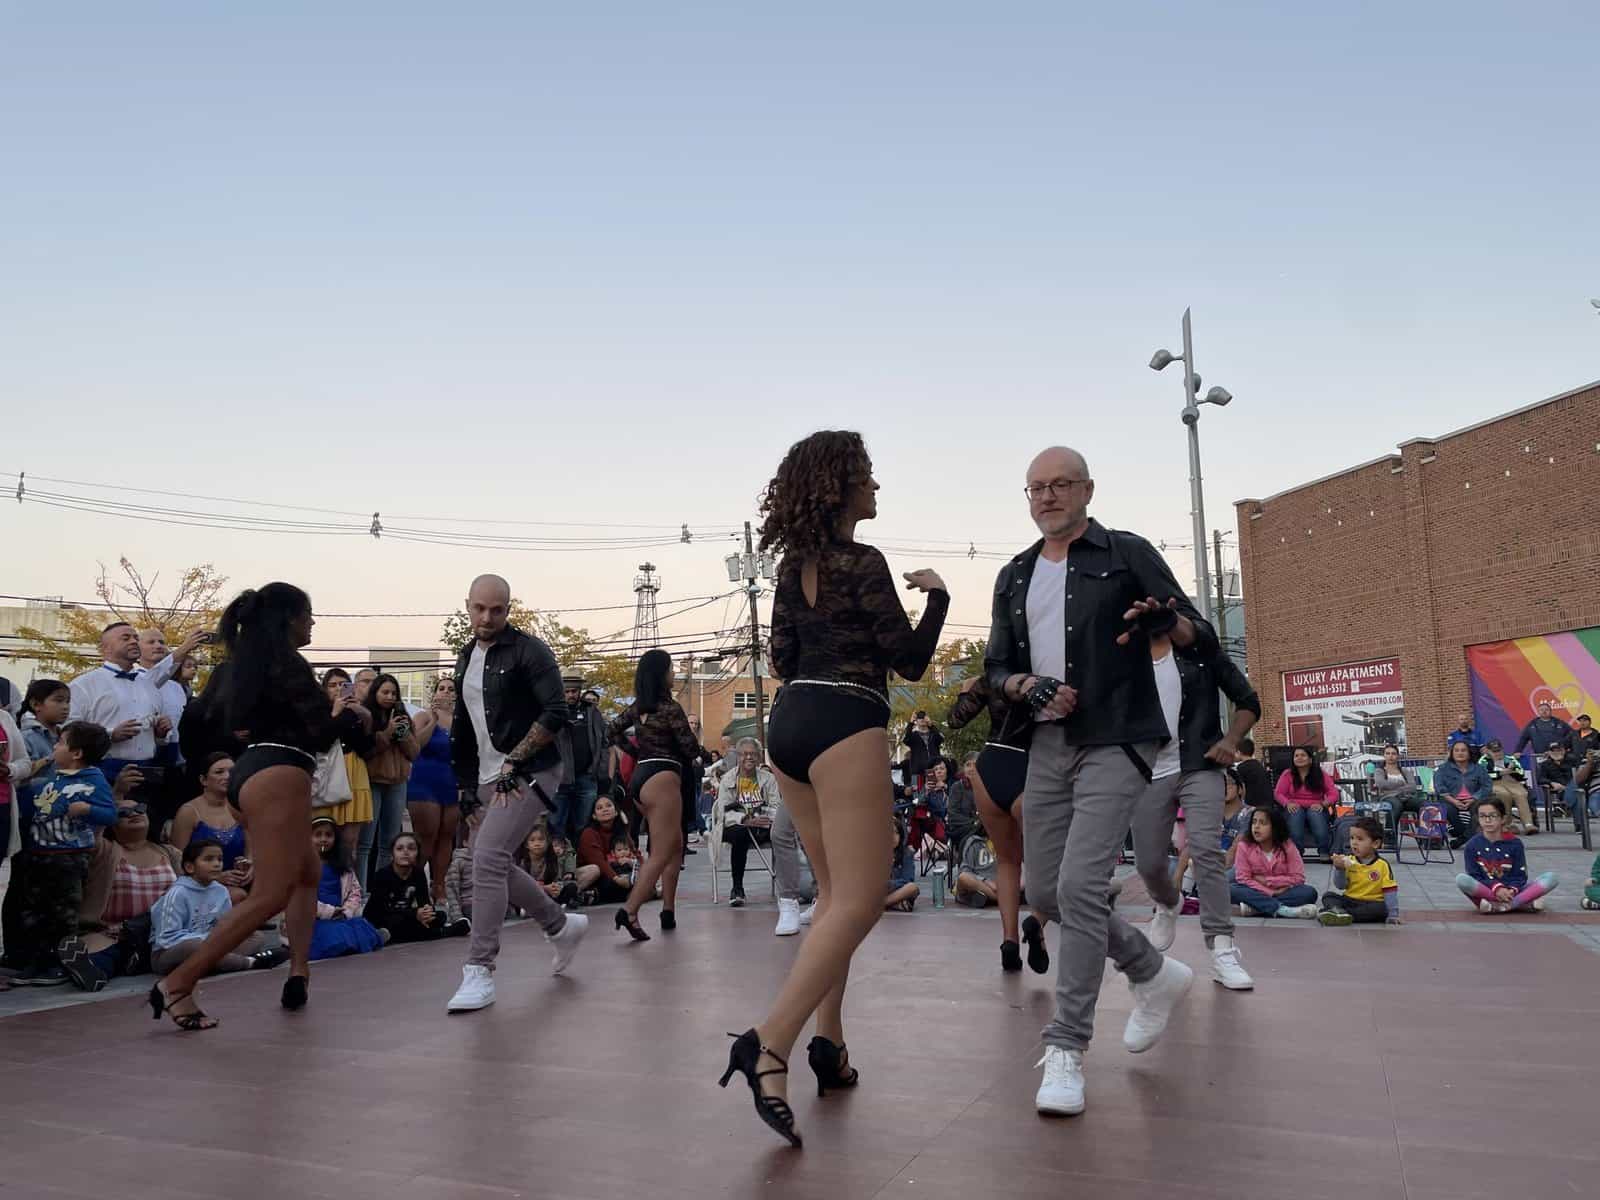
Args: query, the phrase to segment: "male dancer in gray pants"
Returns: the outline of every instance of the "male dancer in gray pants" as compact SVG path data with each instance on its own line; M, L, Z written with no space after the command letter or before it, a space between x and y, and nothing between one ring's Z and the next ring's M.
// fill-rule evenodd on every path
M1164 956L1109 906L1109 881L1159 748L1170 736L1160 702L1147 638L1164 633L1180 648L1215 639L1151 544L1136 535L1107 529L1087 516L1095 486L1081 454L1056 446L1035 457L1024 483L1031 516L1044 538L1005 566L997 577L985 669L992 689L1030 710L1035 721L1025 793L1025 892L1037 911L1060 925L1056 1009L1044 1032L1043 1080L1035 1101L1040 1113L1071 1116L1084 1110L1084 1056L1092 1037L1094 1013L1108 954L1131 982L1135 1005L1124 1032L1124 1046L1135 1054L1153 1047L1194 978L1187 965Z
M1234 941L1234 925L1221 841L1225 788L1223 769L1239 758L1238 744L1260 717L1260 701L1247 679L1225 652L1213 643L1175 650L1167 637L1151 638L1151 653L1172 738L1158 757L1153 779L1137 809L1132 827L1137 868L1156 907L1146 936L1156 949L1165 952L1174 942L1182 896L1168 869L1168 851L1179 807L1183 808L1189 856L1198 882L1202 927L1215 981L1234 991L1254 988ZM1219 687L1237 707L1225 736L1221 731L1218 695Z
M555 949L554 974L561 974L576 952L589 924L586 916L566 913L512 858L539 819L551 811L564 772L557 737L569 721L560 668L548 644L509 625L510 585L498 576L485 575L473 580L466 605L474 637L459 653L455 671L457 699L452 731L452 763L467 808L481 809L483 817L473 836L473 930L462 983L446 1007L451 1014L487 1008L495 999L493 973L507 900L536 919Z

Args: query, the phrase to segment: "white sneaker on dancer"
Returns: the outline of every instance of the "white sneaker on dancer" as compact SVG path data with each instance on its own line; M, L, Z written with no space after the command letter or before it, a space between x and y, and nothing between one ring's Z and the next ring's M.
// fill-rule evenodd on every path
M1175 940L1178 919L1181 909L1181 904L1170 907L1155 905L1152 920L1146 933L1147 939L1156 950L1164 952L1170 948Z
M1253 990L1253 979L1243 967L1240 953L1231 937L1219 935L1215 937L1211 951L1213 979L1229 990Z
M817 905L815 901L810 905L799 911L799 924L804 927L811 925Z
M1043 1079L1036 1096L1036 1110L1041 1114L1067 1116L1081 1114L1085 1107L1085 1081L1083 1069L1084 1052L1053 1046L1046 1046L1041 1061L1035 1065L1044 1067Z
M560 976L573 960L589 926L589 918L582 914L568 914L564 927L556 935L545 935L555 950L552 975Z
M801 927L801 913L798 899L779 899L779 918L774 932L776 936L788 936L798 934Z
M1124 1030L1124 1046L1131 1053L1143 1053L1155 1045L1167 1026L1173 1011L1188 993L1192 985L1194 972L1177 958L1164 958L1161 970L1149 981L1139 984L1129 983L1135 1003Z
M494 1004L495 992L492 972L484 966L469 964L464 966L462 983L447 1005L447 1012L454 1013L480 1010Z

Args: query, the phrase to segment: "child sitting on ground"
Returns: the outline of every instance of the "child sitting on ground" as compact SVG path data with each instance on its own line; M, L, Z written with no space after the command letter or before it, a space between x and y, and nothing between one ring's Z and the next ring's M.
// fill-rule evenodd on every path
M1344 871L1346 881L1343 891L1324 892L1319 920L1323 926L1344 926L1356 923L1378 923L1401 924L1398 901L1398 889L1388 862L1379 853L1383 837L1383 827L1374 817L1359 817L1349 828L1350 855L1335 854L1331 859L1335 868Z
M53 752L53 762L42 775L37 775L30 843L25 851L21 887L22 930L31 961L19 978L36 986L59 984L72 977L84 990L95 990L90 974L79 982L76 972L88 957L76 935L98 829L115 824L117 815L112 788L97 764L108 754L111 735L99 725L76 720L65 725Z
M371 891L364 910L365 919L378 929L387 931L392 942L400 943L426 941L445 936L461 936L470 931L470 923L464 920L447 924L445 911L434 907L429 886L419 865L420 843L414 834L403 832L394 837L390 847L391 862L375 874L371 881Z
M1476 808L1480 832L1467 841L1462 850L1467 872L1456 877L1457 886L1485 914L1528 910L1541 911L1544 907L1544 897L1558 885L1554 872L1545 872L1532 881L1528 880L1524 847L1520 840L1505 831L1506 807L1500 799L1492 797L1480 802Z
M919 888L916 882L916 858L908 837L908 828L905 822L897 818L892 818L895 844L891 859L891 870L884 910L913 911L919 894Z
M1588 910L1600 910L1600 856L1597 857L1591 867L1584 891L1580 901L1581 908Z
M182 852L182 874L151 908L151 967L160 976L171 972L202 945L217 921L233 907L229 889L217 880L224 870L224 850L221 842L213 839L192 839ZM284 961L288 955L278 949L266 950L260 932L251 934L234 952L224 956L213 970L216 974L270 968Z
M327 816L317 816L312 822L312 844L322 862L317 895L317 916L314 924L309 956L312 961L378 950L390 940L388 932L379 930L364 918L361 888L339 838L336 824Z
M1313 919L1317 916L1316 891L1306 883L1303 859L1290 833L1284 807L1276 804L1269 807L1253 809L1246 836L1238 842L1234 868L1235 879L1230 888L1230 900L1238 906L1239 915L1268 917Z

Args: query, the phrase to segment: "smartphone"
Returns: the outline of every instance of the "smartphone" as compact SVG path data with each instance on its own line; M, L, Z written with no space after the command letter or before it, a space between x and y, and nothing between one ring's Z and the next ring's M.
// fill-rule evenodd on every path
M354 699L354 686L353 682L347 681L341 685L340 694L346 701Z

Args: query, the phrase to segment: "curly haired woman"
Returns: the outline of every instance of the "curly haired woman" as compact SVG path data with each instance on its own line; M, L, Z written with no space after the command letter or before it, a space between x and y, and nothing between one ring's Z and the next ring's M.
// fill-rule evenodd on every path
M786 1098L787 1054L814 1012L818 1023L807 1054L821 1091L855 1086L859 1075L848 1063L842 1027L842 1003L852 955L882 914L890 856L886 814L892 806L886 727L891 709L886 695L889 670L913 681L925 674L950 604L943 580L931 570L906 573L906 586L929 594L925 611L914 629L900 604L888 565L878 549L854 541L856 525L877 515L877 483L860 434L821 430L790 448L763 498L761 547L782 553L772 617L771 660L784 685L771 713L768 746L782 796L808 852L820 894L811 929L767 1018L735 1039L723 1087L737 1070L746 1076L759 1117L797 1148L802 1143Z

